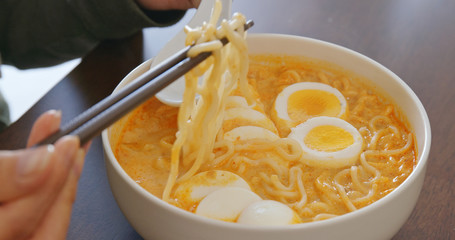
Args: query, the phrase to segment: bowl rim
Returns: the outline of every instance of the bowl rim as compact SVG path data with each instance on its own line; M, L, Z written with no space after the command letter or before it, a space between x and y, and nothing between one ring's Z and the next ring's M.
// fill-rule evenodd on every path
M423 136L423 144L422 148L418 153L418 158L416 166L408 177L395 189L386 196L363 208L332 218L321 221L311 222L306 223L280 226L252 226L220 221L200 216L189 212L167 203L147 191L138 184L125 172L116 159L110 146L107 129L103 130L102 135L102 141L105 152L105 161L108 161L125 182L144 198L173 213L187 219L215 227L228 228L232 230L259 231L283 231L308 229L317 227L321 227L325 228L338 223L367 214L371 211L391 201L398 196L400 192L404 191L420 174L424 174L430 150L431 142L431 129L429 119L422 103L412 89L400 78L393 72L374 60L364 55L342 46L321 40L300 36L284 34L266 33L254 33L247 36L247 41L253 41L257 39L271 39L290 40L306 42L305 44L319 45L341 51L367 62L385 73L391 78L403 87L416 106L420 117L422 119L424 127ZM140 71L144 71L149 68L152 60L151 58L138 66L127 75L114 90L114 92L134 79L132 77ZM355 73L355 71L348 69L349 70Z

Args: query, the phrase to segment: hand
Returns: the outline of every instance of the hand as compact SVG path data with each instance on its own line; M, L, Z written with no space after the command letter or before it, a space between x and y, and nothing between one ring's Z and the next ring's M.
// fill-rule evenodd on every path
M150 10L173 10L178 9L183 10L191 8L196 8L198 7L201 0L136 0L137 3L143 7Z
M52 145L13 151L0 151L0 239L65 239L70 219L72 205L75 199L77 184L83 166L85 150L81 149L78 138L73 136L65 136ZM50 110L39 117L32 128L28 141L28 146L31 146L58 129L60 124L61 116L60 112Z

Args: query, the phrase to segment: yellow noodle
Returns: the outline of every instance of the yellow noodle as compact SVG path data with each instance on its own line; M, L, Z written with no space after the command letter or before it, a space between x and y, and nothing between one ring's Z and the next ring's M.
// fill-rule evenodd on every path
M223 140L215 142L214 148L217 149L224 148L222 147L226 148L226 151L222 154L214 158L213 163L215 165L223 165L225 161L232 157L234 154L234 144L230 141L226 140ZM217 153L219 154L219 150Z
M199 53L204 52L209 52L214 51L222 47L222 45L221 41L217 40L213 40L213 41L202 43L196 45L191 48L190 49L187 54L188 54L189 57L194 57L198 55Z
M400 135L399 131L396 126L391 125L386 128L378 130L375 131L373 136L369 144L369 148L372 150L376 150L377 149L377 145L380 138L392 132L392 134Z
M292 167L294 168L291 168L291 173L296 172L298 172L297 173L294 178L297 183L298 190L301 196L299 201L291 205L291 207L299 209L304 207L306 205L307 201L307 194L305 190L304 184L302 178L302 174L303 174L300 168L296 167Z
M366 160L366 154L372 151L370 150L368 151L364 151L366 152L361 153L360 158L360 162L362 167L368 172L374 175L374 176L371 181L373 181L379 178L381 174L380 173L378 170L369 164L368 163Z
M225 32L230 44L222 49L222 44L215 38L216 30L215 25L218 21L221 9L221 3L217 0L210 21L201 28L194 30L187 28L187 32L193 32L187 38L186 43L197 43L189 53L190 57L199 54L200 51L213 50L211 60L213 63L210 69L210 72L204 75L203 87L197 87L198 80L197 69L186 75L186 90L183 97L183 102L180 108L178 119L179 132L173 147L171 157L171 167L169 177L162 197L164 201L169 201L169 197L172 189L178 177L178 167L180 159L180 152L183 146L183 158L197 151L196 159L191 158L192 165L177 181L184 181L194 175L199 169L203 162L208 160L212 155L212 151L217 133L222 121L223 115L223 102L232 89L225 89L226 86L231 87L236 84L231 83L225 84L222 80L240 81L239 85L244 86L246 79L246 71L248 62L244 60L240 66L232 66L238 62L232 61L228 62L223 56L222 51L230 51L229 55L237 56L239 59L244 58L247 53L245 42L238 39L245 39L239 33L234 31L226 21L222 22L221 29ZM230 68L231 74L236 75L234 69L240 69L240 76L229 79L224 79L223 74ZM244 16L237 16L233 24L237 27L242 27L245 22ZM200 96L197 101L195 100L197 88ZM201 64L205 71L208 69L207 65ZM248 95L247 90L243 89L243 94ZM201 30L201 34L193 33ZM186 165L190 165L187 159Z
M377 190L377 184L372 184L372 188L369 189L368 194L362 197L357 198L352 200L353 203L358 204L362 203L363 202L371 202L374 195L376 194Z
M316 215L313 219L313 221L319 221L328 219L338 216L334 214L321 213L323 214L320 214Z
M366 186L359 180L358 175L358 169L360 169L356 166L352 166L350 169L350 172L353 185L358 189L359 189L364 193L368 191L368 187Z
M293 139L287 138L281 138L273 143L278 146L275 148L277 149L277 153L283 158L289 161L294 161L300 159L302 155L302 150L298 142Z
M348 169L344 169L336 174L334 178L334 182L335 186L337 189L338 193L340 196L342 200L345 205L349 210L349 211L353 211L357 209L356 208L348 197L344 188L340 182L340 178L344 175L348 175L350 170Z
M385 156L388 155L388 156L392 155L403 154L410 149L411 145L412 147L413 139L412 134L408 134L406 143L402 148L390 150L369 150L364 152L364 154L369 155L381 155Z

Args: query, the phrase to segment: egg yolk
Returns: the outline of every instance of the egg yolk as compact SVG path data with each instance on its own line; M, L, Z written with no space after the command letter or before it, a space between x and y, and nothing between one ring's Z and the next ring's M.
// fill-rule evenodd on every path
M326 125L323 125L312 128L304 138L304 143L310 148L318 151L327 152L334 152L342 150L348 147L354 143L354 137L349 132L342 128L336 126Z
M326 91L314 89L305 89L303 90L297 91L290 95L288 101L288 113L290 118L294 120L305 120L313 116L336 116L340 113L341 109L341 105L339 99L333 94Z

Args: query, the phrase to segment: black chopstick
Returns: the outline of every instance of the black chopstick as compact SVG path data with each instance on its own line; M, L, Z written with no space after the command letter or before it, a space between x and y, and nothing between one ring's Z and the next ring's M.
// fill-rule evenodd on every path
M64 135L75 135L79 137L81 144L85 144L91 139L99 134L106 128L118 120L139 105L182 76L210 56L212 52L204 52L193 58L187 58L187 54L191 46L188 46L141 75L116 93L105 98L90 108L79 115L67 124L51 135L34 146L56 143L55 142ZM254 21L250 20L245 24L245 31L254 25ZM220 40L224 45L228 43L227 37Z

